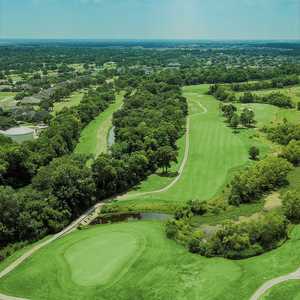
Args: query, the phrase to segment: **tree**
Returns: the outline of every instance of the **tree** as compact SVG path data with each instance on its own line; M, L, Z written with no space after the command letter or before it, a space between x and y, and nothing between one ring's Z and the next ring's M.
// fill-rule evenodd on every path
M239 116L235 113L234 113L231 118L230 121L230 126L236 129L238 127L240 120Z
M18 220L19 214L19 207L15 191L9 187L0 187L0 246L4 246L9 243L14 241L17 238L18 234L16 225Z
M300 162L300 140L296 141L297 140L293 140L289 142L289 144L285 147L284 147L282 152L280 156L286 159L290 162L294 164L296 167Z
M248 92L244 93L240 98L240 102L243 103L251 103L255 102L255 97L252 93Z
M253 110L248 108L244 108L241 114L240 119L241 124L246 127L251 127L255 122L254 117L255 115Z
M229 199L230 204L234 205L238 205L241 203L247 203L252 202L258 199L264 192L268 191L273 190L287 183L287 176L288 172L292 170L292 165L286 160L282 158L274 157L268 157L258 162L252 166L246 169L239 174L235 176L231 183L231 190L230 194Z
M296 191L289 191L284 195L283 200L282 207L284 215L292 222L297 224L300 223L300 198L299 193L298 195Z
M252 160L257 160L258 156L259 156L260 152L258 148L254 146L252 146L249 150L249 155Z
M228 120L230 120L235 112L237 111L237 109L233 104L229 104L227 105L223 105L221 108L224 115Z
M40 168L38 173L33 180L33 187L40 191L46 191L56 197L60 203L62 208L70 210L72 217L76 217L93 204L95 192L95 184L93 179L91 170L85 166L85 162L75 157L69 157L65 156L53 160L48 166Z
M299 110L300 112L300 102L298 102L297 105L297 110Z
M158 167L159 167L163 168L165 173L167 173L169 168L171 167L171 162L173 162L177 163L177 151L175 150L170 146L162 146L164 147L160 147L157 152L157 157Z

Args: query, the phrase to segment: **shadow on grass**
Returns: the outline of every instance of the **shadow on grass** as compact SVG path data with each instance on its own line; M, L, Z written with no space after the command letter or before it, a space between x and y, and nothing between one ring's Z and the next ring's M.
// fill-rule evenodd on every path
M176 178L174 177L178 176L178 172L176 171L174 172L167 172L169 173L163 172L158 172L154 174L156 175L163 178ZM131 188L130 191L139 191L141 188L141 186L139 185L136 186Z
M160 177L173 178L177 176L178 174L178 173L176 170L175 172L171 172L165 173L167 172L161 172L155 174L158 175Z

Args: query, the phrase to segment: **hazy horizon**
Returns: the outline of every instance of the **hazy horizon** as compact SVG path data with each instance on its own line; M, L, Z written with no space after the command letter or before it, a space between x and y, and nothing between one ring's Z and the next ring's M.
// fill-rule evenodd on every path
M5 39L71 39L126 40L296 40L300 39L300 0L227 0L225 3L215 0L69 0L0 0L0 38Z

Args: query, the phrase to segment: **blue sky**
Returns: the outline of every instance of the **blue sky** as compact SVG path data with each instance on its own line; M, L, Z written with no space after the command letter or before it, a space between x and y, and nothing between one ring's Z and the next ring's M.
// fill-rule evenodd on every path
M194 39L300 39L300 0L0 0L0 36L7 38L125 38L137 39L146 38L152 39L159 38Z

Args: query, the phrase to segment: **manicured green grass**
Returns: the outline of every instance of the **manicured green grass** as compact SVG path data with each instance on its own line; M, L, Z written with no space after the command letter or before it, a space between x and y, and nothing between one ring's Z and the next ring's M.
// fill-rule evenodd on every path
M8 257L4 260L0 262L0 271L4 270L7 267L13 262L20 257L25 253L30 250L33 246L37 245L45 241L51 237L51 235L49 235L35 243L29 244L20 249L16 251L10 256Z
M292 300L300 300L300 280L290 280L292 281L285 282L274 287L270 290L265 293L261 300L281 300L285 299Z
M64 108L68 108L79 105L84 95L85 94L81 91L77 92L75 92L71 94L72 95L64 100L65 101L54 103L53 112L53 114L55 114L59 112Z
M115 281L118 276L124 271L130 262L134 260L140 249L143 245L143 241L139 237L134 234L111 230L103 230L100 234L92 236L87 239L82 239L67 249L64 256L72 272L72 280L78 285L89 286L110 284Z
M244 134L234 134L232 129L227 126L219 112L218 101L214 98L205 94L209 88L206 84L199 86L193 86L184 88L184 94L188 99L190 118L190 142L189 157L182 175L178 182L166 192L139 197L138 201L170 201L185 202L191 199L199 198L201 200L206 200L211 198L222 191L222 189L227 181L231 170L247 163L248 161L248 136ZM163 185L161 178L157 176L147 183L142 184L138 192L142 192L154 190ZM205 113L199 103L207 109L207 113Z
M207 258L188 253L185 248L170 240L166 239L162 224L158 222L139 221L118 224L93 226L89 229L74 232L41 250L0 281L0 292L36 300L51 300L55 299L66 300L76 299L131 300L163 300L167 299L182 300L197 300L201 299L210 300L247 300L259 286L267 280L294 271L299 262L300 256L300 226L295 228L289 241L279 248L260 256L240 261L232 261L221 258Z
M75 149L75 153L80 154L90 155L96 157L102 153L106 153L108 148L107 143L107 137L110 129L112 125L112 117L113 113L119 109L122 106L124 94L123 92L118 94L115 102L110 105L105 111L100 113L97 117L86 126L81 133L80 139L78 144Z

